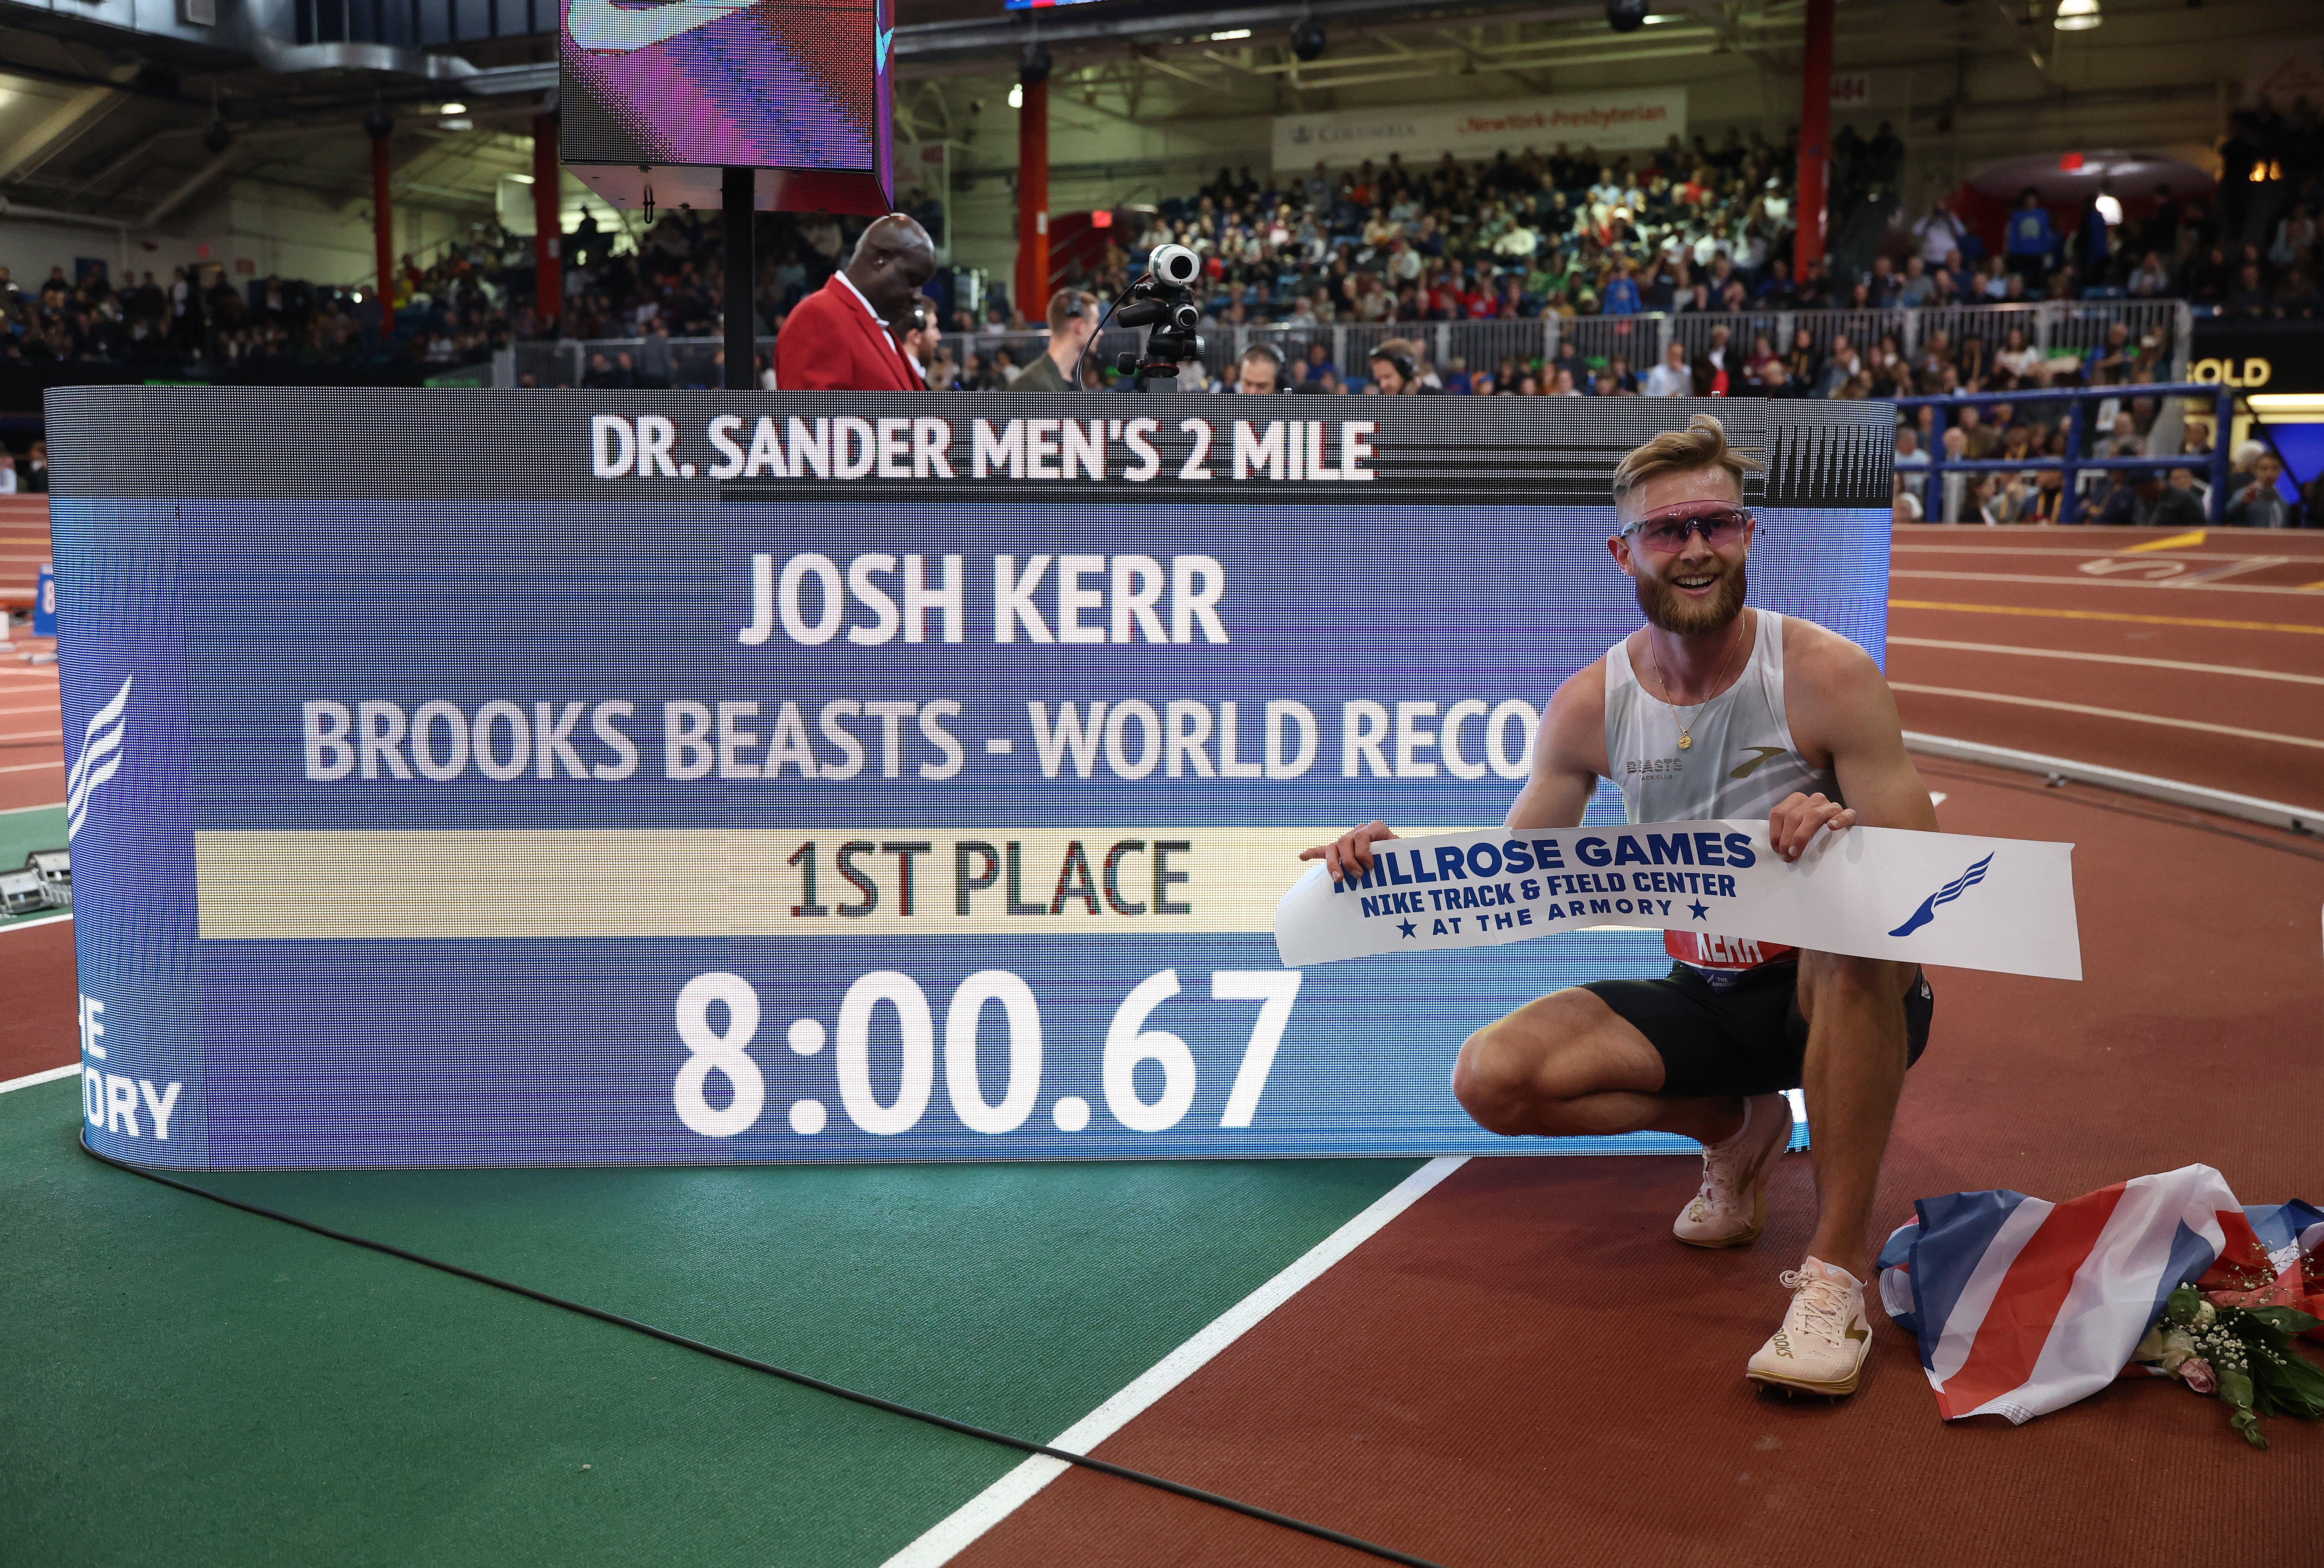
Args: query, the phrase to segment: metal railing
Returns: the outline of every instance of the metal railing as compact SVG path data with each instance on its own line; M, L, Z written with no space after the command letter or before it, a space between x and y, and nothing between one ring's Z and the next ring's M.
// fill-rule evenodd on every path
M2059 522L2071 522L2080 504L2080 476L2090 472L2167 470L2196 467L2187 453L2107 457L2084 456L2084 405L2090 401L2174 398L2201 399L2216 405L2211 449L2203 463L2209 482L2206 507L2209 522L2216 527L2224 521L2229 475L2229 432L2236 389L2222 383L2174 382L2167 383L1898 399L1894 403L1902 411L1928 407L1933 412L1927 464L1896 463L1895 471L1911 478L1925 478L1925 492L1943 512L1947 474L2061 472ZM1964 408L2065 401L2065 452L2061 456L1949 460L1942 448L1949 412ZM1953 521L1931 515L1928 521Z
M1756 337L1765 333L1777 354L1787 353L1798 330L1805 329L1820 356L1841 336L1869 349L1890 337L1907 358L1915 357L1941 330L1955 350L1972 337L1984 344L1989 362L2015 327L2044 354L2079 354L2104 345L2114 324L2123 324L2133 346L2158 330L2165 336L2169 382L2185 381L2192 339L2191 311L2182 300L2108 300L1878 310L1780 310L1499 319L1455 322L1343 323L1312 326L1206 324L1202 359L1213 378L1227 376L1245 351L1261 342L1277 347L1291 375L1318 342L1346 381L1360 385L1370 350L1389 338L1413 341L1441 374L1458 363L1471 372L1495 372L1505 358L1524 370L1540 371L1570 342L1593 368L1618 355L1641 374L1662 361L1672 340L1683 343L1692 359L1708 349L1721 327L1740 356L1748 356ZM640 362L642 338L523 342L516 346L515 374L532 374L540 386L582 386L598 353L613 366L622 353ZM1046 330L945 337L956 363L1004 346L1019 367L1047 347ZM673 386L715 386L719 339L672 339ZM1108 327L1091 348L1090 362L1102 364L1142 342L1142 332ZM760 351L771 355L773 339L761 338Z

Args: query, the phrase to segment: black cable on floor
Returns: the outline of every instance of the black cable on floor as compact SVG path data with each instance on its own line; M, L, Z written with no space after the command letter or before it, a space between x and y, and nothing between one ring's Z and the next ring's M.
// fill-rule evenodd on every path
M251 1213L528 1298L862 1405L1030 1454L1045 1456L1231 1511L1411 1568L1442 1568L1433 1561L1220 1494L1095 1458L1037 1443L851 1388L733 1351L636 1320L378 1241L338 1231L314 1222L229 1196L97 1151L87 1142L85 1129L78 1141L85 1152L101 1162L159 1184Z

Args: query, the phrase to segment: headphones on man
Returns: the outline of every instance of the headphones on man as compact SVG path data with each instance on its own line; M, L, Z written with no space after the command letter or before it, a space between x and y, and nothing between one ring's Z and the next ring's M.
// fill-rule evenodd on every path
M1388 363L1395 368L1404 384L1409 386L1416 383L1416 367L1409 355L1397 349L1380 349L1370 354L1369 361Z

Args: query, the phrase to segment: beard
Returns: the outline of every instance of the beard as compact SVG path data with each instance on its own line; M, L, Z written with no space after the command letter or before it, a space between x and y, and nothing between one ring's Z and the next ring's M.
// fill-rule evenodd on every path
M1634 580L1639 607L1652 625L1675 635L1692 637L1714 634L1726 629L1742 610L1748 586L1746 566L1738 564L1730 567L1721 565L1714 595L1708 603L1698 604L1689 600L1662 577L1641 575Z

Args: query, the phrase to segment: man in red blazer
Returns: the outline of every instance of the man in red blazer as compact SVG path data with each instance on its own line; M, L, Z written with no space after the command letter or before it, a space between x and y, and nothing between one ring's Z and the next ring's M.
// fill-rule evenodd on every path
M909 217L895 213L868 226L847 264L789 313L776 343L777 381L781 391L870 391L916 392L925 390L923 380L907 360L889 324L908 320L912 304L936 269L933 244L924 228Z

